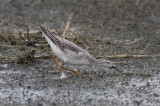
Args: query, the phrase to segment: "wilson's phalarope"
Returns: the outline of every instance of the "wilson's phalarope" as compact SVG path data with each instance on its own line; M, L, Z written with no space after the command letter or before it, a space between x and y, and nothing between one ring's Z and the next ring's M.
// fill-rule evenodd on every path
M121 71L115 67L111 62L111 61L104 59L97 59L93 57L93 56L83 49L77 45L72 42L69 41L65 39L61 38L60 37L55 35L56 34L52 34L50 30L41 26L40 27L41 31L44 37L45 37L54 53L56 56L52 56L52 59L55 64L56 64L57 68L60 72L62 72L61 69L67 70L75 73L81 73L75 70L70 69L63 67L65 63L67 63L79 65L99 65L106 66L110 68L113 68L119 71ZM55 58L57 57L64 61L60 67L57 62L56 63Z

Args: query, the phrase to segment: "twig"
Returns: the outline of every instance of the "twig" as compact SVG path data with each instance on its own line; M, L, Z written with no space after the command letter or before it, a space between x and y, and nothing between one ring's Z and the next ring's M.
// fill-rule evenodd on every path
M134 55L128 54L124 54L122 55L108 56L101 56L97 57L97 59L104 58L112 59L121 58L141 58L154 57L160 57L160 54L154 55ZM52 58L50 57L54 55L48 55L44 56L46 55L42 55L40 56L35 56L35 59L43 59L41 58L47 59ZM126 64L128 63L122 62L113 62L113 64Z
M124 54L122 55L108 56L101 56L97 57L97 59L104 58L112 59L121 58L141 58L154 57L160 57L160 54L154 55L134 55L128 54ZM35 59L43 59L41 58L47 59L51 58L52 55L45 55L47 56L43 55L41 56L35 56ZM128 63L122 62L113 62L113 64L126 64Z
M133 75L136 76L141 76L146 77L144 76L148 77L153 75L149 73L136 73L130 72L132 73L128 72L125 72L123 73L122 74L130 76L130 75L133 76Z
M136 0L135 5L138 5L140 0Z
M0 38L3 40L8 41L8 38L4 36L4 34L2 32L2 27L0 25Z
M155 57L160 57L160 54L154 55L137 55L123 54L125 55L121 55L109 56L101 56L97 57L97 59L104 58L112 59L123 58L142 58ZM40 56L34 56L35 59L49 59L54 55L42 55ZM128 63L122 62L111 62L114 64L126 64ZM12 57L6 57L4 56L0 58L1 59L9 59ZM14 58L13 56L12 58Z
M15 59L15 57L5 56L2 56L1 55L0 60L4 59L3 60L11 61Z
M31 35L40 33L40 31L30 31L29 34ZM26 35L27 33L28 32L24 32L22 33Z
M108 56L101 56L97 57L97 59L102 58L116 59L117 58L141 58L154 57L159 57L160 55L160 54L154 55L138 55L126 54L122 54L122 55Z
M36 71L36 69L31 67L27 67L34 71Z
M27 38L29 42L30 41L30 37L29 30L29 25L26 25Z
M47 43L47 41L37 41L37 43Z
M152 76L152 74L148 73L140 73L126 72L121 73L123 74L115 73L109 73L104 75L107 76L112 76L119 75L117 76L121 75L134 76L148 77Z
M46 55L43 55L39 56L34 56L35 59L43 59L41 58L45 59L48 59L52 57L52 55L48 55L44 56Z
M66 33L67 33L70 26L71 20L73 17L73 13L70 13L66 26L62 36L65 38L66 37Z
M129 64L126 62L110 62L113 64Z
M1 44L0 46L4 47L8 47L13 48L18 47L20 46L14 46L5 44Z

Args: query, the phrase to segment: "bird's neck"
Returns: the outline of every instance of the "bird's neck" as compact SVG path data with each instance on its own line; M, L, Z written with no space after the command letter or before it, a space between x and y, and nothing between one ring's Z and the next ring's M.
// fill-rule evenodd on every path
M100 60L102 59L94 59L94 64L97 65L103 65L105 63Z
M113 66L112 65L110 61L104 61L101 59L95 59L94 61L94 65L109 66Z

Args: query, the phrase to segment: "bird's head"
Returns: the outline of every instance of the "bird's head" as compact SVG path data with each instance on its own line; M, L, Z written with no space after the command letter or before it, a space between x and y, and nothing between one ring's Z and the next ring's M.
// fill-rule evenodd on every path
M108 67L112 66L111 62L109 60L105 59L98 59L99 66L100 65L107 66Z
M122 72L117 68L116 67L114 64L113 65L111 61L104 59L98 59L99 63L99 65L101 65L111 68L109 69L114 69L120 72Z

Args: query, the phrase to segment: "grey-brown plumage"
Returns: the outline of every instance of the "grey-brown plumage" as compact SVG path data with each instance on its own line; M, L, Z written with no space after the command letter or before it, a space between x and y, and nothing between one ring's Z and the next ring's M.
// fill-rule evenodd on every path
M113 66L109 60L103 59L97 59L93 57L93 56L83 49L78 46L79 45L74 44L74 43L55 35L56 34L52 34L49 29L43 28L45 27L40 26L40 28L44 37L45 37L49 44L56 56L57 56L65 62L72 63L70 64L84 65L82 64L87 65L103 65L114 68L115 69L119 71L118 69Z

